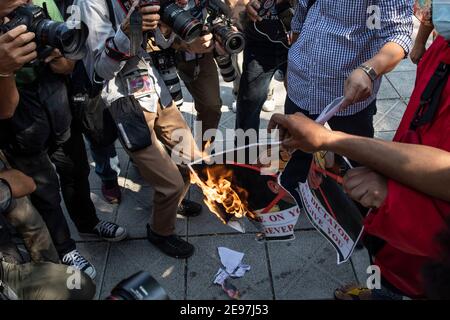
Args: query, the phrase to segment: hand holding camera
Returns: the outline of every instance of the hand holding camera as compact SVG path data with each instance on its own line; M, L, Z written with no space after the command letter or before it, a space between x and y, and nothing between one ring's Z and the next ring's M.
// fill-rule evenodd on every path
M15 71L19 70L25 64L37 58L36 43L34 42L35 34L27 31L27 27L25 25L21 25L0 35L0 75L7 76L13 75Z
M260 15L259 16L259 11L261 7L261 5L259 1L257 0L250 0L246 5L246 11L249 18L254 22L262 21L262 19Z
M193 53L200 54L211 52L214 50L214 37L212 33L209 32L197 38L192 42L187 44L187 48L189 52Z
M137 11L141 14L142 18L142 32L152 31L156 29L160 20L159 10L160 12L160 6L158 5L148 4L150 5L141 5L143 6L138 5ZM125 19L122 25L122 29L130 38L130 21L131 15Z
M62 54L59 49L54 49L51 53L43 62L48 63L53 72L57 74L70 74L73 70L75 63L74 61L65 58Z

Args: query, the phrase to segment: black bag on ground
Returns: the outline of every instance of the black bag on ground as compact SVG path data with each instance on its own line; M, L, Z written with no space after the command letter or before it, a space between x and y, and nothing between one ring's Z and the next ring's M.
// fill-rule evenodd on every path
M114 101L108 109L116 125L119 138L124 146L128 150L132 152L138 151L144 149L152 144L150 131L146 122L142 108L134 96L126 96Z

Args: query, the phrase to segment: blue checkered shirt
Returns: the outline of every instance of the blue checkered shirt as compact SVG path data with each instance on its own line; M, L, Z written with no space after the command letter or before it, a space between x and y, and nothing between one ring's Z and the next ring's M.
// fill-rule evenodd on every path
M413 0L317 0L307 13L307 0L299 0L292 24L293 31L299 33L298 41L290 48L288 62L288 97L300 108L308 111L312 114L320 114L325 107L337 97L344 96L344 82L354 69L374 57L387 42L394 42L400 45L408 55L412 42L411 37L413 29ZM353 105L338 113L340 117L354 114L362 110L375 100L381 84L381 76L374 84L374 94L367 100ZM378 27L373 18L375 12L371 10L373 5L378 6L381 16Z

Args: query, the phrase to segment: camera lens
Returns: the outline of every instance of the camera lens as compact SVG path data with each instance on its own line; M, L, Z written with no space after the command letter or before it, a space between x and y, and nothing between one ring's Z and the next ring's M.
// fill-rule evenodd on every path
M123 280L112 290L111 295L106 300L169 300L169 298L165 291L158 283L148 272L141 271L128 278Z
M225 82L231 82L235 80L237 76L237 75L236 71L234 67L230 56L216 56L215 59L222 77Z
M202 24L187 11L184 10L174 3L170 3L168 4L161 4L161 13L162 11L161 19L164 23L168 24L178 36L179 36L185 41L189 42L200 36L203 28Z
M77 60L82 58L84 54L85 41L86 41L88 34L88 27L83 23L81 21L78 28L69 28L67 24L46 19L43 19L36 27L36 38L40 45L48 46L59 49L64 56L70 59Z
M219 24L214 28L214 32L215 36L229 54L235 54L239 53L244 50L245 43L245 39L242 33L235 31L229 26L223 24Z

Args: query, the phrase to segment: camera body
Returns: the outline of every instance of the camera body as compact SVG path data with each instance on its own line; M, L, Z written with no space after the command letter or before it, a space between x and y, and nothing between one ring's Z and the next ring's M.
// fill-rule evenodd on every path
M0 26L0 32L5 33L21 25L27 26L27 30L36 34L35 39L37 46L38 58L43 59L47 57L55 47L59 49L63 55L70 59L76 60L81 59L84 55L84 44L88 35L88 30L85 24L80 22L78 29L70 28L66 23L52 21L49 15L46 6L42 8L35 5L25 5L17 8L8 16L9 22Z
M176 67L176 57L175 50L171 48L158 51L154 51L150 53L153 63L160 73L162 77L164 82L168 88L173 100L178 108L182 107L183 101L183 95L182 91L181 84Z

